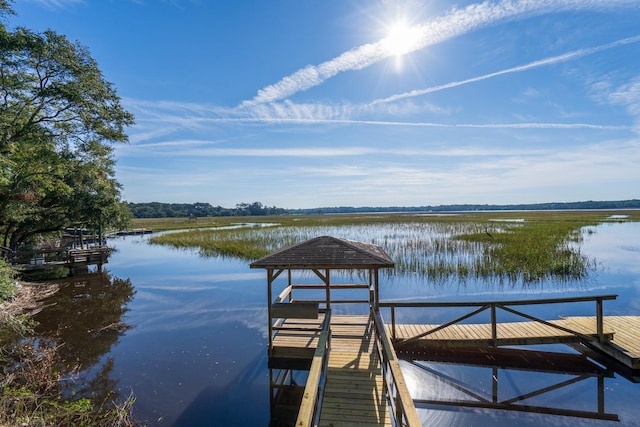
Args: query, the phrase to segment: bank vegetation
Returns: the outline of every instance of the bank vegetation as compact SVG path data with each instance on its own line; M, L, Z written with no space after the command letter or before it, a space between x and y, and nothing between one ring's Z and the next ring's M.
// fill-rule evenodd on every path
M203 256L232 257L252 261L276 250L321 235L331 235L380 245L395 260L396 267L392 274L411 275L432 281L457 280L479 280L515 283L532 283L544 280L571 281L584 279L597 268L597 260L589 258L580 252L580 243L586 234L597 232L597 226L609 222L640 221L640 211L625 211L538 211L516 212L465 212L441 214L424 213L313 215L293 215L245 218L243 223L229 219L224 220L217 218L195 229L158 235L151 238L151 243L198 250ZM154 223L165 229L171 228L167 221ZM173 219L175 228L181 228L180 220ZM138 225L154 226L152 222L138 222Z

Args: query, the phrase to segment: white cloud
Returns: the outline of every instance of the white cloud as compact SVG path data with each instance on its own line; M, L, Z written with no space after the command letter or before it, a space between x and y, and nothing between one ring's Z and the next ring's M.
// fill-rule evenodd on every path
M499 71L459 81L452 82L424 89L416 90L372 101L369 105L375 105L381 103L387 103L396 101L407 98L419 96L472 83L508 74L525 71L540 67L571 60L584 56L593 54L608 49L640 41L640 36L627 38L592 48L578 50L532 62L521 66L514 67Z
M640 135L640 76L637 76L628 83L623 85L610 93L608 97L609 101L612 103L624 106L629 114L633 117L635 124L634 131Z
M580 10L614 8L624 6L638 6L637 1L631 0L503 0L498 2L486 1L482 3L470 5L463 9L453 9L448 14L423 24L415 26L411 30L419 32L420 36L408 52L419 50L463 34L507 20L567 10ZM298 92L307 90L318 85L342 72L363 69L395 55L388 48L387 40L383 39L376 42L359 46L317 66L309 65L283 78L278 82L260 89L254 99L242 102L241 107L251 106L262 103L267 103L288 98Z

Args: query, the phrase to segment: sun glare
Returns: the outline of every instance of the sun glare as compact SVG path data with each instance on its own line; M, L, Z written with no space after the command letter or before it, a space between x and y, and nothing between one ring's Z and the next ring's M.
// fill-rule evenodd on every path
M384 40L384 46L388 53L396 57L405 55L406 54L417 49L420 41L420 32L418 28L414 26L410 26L403 22L399 22L389 27L388 35Z

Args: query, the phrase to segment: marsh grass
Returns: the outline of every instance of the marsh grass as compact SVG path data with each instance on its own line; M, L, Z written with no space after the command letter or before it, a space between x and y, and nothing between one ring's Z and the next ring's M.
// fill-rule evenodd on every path
M3 375L0 381L2 392L0 399L0 425L8 427L29 426L110 426L138 426L132 417L132 407L136 399L132 396L119 403L109 398L103 402L96 402L86 398L63 398L61 388L63 370L59 369L58 349L41 340L30 339L19 343L2 346L0 353Z
M596 211L576 211L572 212L481 212L440 215L391 214L291 216L241 218L249 221L278 224L270 227L247 226L242 228L224 229L219 226L232 224L232 219L227 218L225 224L217 223L216 228L184 231L151 237L151 243L168 245L178 248L196 248L205 256L232 257L252 261L276 250L318 236L327 235L378 244L387 252L397 265L392 274L420 276L432 281L453 279L463 281L472 279L530 283L550 279L562 281L583 280L595 267L597 262L580 253L580 245L585 227L611 221L612 216L620 213ZM620 221L639 220L639 212L631 211Z

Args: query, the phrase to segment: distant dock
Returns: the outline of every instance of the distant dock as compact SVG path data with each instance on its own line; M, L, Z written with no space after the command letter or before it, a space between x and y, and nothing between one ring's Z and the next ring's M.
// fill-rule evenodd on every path
M111 248L104 246L98 246L85 249L69 249L65 248L47 249L33 251L28 254L29 262L15 263L12 265L18 270L24 272L32 272L45 270L59 267L68 268L71 274L87 271L89 266L97 266L100 271L102 265L108 263L108 258L111 253Z
M108 236L120 236L139 235L152 234L153 230L152 229L142 228L135 228L137 229L128 230L124 230L108 234L110 235Z

